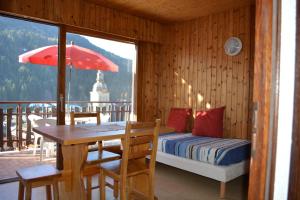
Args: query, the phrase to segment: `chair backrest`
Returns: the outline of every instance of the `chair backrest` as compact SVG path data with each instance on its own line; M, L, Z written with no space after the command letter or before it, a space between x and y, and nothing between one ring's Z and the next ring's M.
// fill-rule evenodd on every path
M127 165L130 160L140 159L149 156L150 161L148 166L149 170L154 171L155 167L156 155L157 149L158 137L161 119L158 119L154 122L127 122L125 132L125 138L123 142L123 149L121 171L121 176L125 177L127 172Z
M37 119L36 121L35 119L35 123L38 127L45 126L52 126L57 124L57 123L55 119Z
M101 123L100 116L100 112L86 113L87 112L81 113L76 113L72 111L71 113L70 111L70 125L75 125L75 118L86 118L95 117L97 121L97 125L100 125Z
M37 120L44 119L42 117L34 114L30 114L28 117L29 121L30 120L32 127L37 127L38 125L36 123Z

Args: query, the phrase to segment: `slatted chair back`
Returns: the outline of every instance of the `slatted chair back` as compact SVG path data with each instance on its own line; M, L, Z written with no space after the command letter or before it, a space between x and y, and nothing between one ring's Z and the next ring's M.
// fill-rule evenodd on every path
M95 117L97 121L97 125L100 125L101 123L100 114L99 110L98 112L89 113L85 112L83 113L79 112L81 113L73 112L74 111L70 112L70 125L75 125L75 118L86 118Z
M135 160L148 157L150 159L148 167L148 173L154 173L155 167L156 156L157 148L158 136L160 125L160 119L158 119L154 122L146 122L142 123L138 122L127 122L126 127L125 134L125 138L123 141L123 151L122 158L121 171L120 175L126 178L127 174L127 168L128 164L131 160Z

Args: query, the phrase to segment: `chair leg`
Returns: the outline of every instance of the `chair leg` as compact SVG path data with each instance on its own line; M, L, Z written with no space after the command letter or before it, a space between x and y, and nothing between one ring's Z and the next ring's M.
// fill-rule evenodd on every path
M150 200L154 200L154 185L153 180L154 182L153 178L153 174L151 172L148 176L148 178L149 184L148 182L149 186L149 198Z
M25 196L25 200L31 200L31 195L32 189L31 185L27 184L29 185L26 185L25 189L26 187L26 191L25 194L26 192Z
M43 158L43 154L44 142L43 137L41 137L40 142L40 162L42 162Z
M100 200L105 200L105 195L106 197L105 192L106 181L105 178L106 178L105 174L103 170L100 170L99 180L100 188Z
M59 200L59 194L58 183L56 180L53 185L53 192L54 200Z
M91 196L92 190L92 176L87 176L86 182L87 180L86 185L87 183L87 200L91 200L91 198L92 194Z
M113 192L114 198L118 199L116 198L118 198L119 188L119 182L116 180L114 180L114 185Z
M126 183L127 179L126 178L122 178L120 182L120 200L126 200Z
M35 136L34 141L34 145L33 154L35 157L36 153L37 145L38 137L36 133L35 135L34 138Z
M46 185L46 192L47 200L52 200L51 186L52 185Z
M131 200L132 198L132 194L133 182L133 178L132 177L128 177L128 183L129 181L128 186L128 199Z
M20 180L19 183L19 187L18 196L18 200L23 200L24 198L24 186L22 182Z

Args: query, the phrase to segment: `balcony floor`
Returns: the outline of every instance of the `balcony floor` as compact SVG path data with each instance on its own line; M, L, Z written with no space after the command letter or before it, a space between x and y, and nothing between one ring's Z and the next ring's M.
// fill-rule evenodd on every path
M51 164L55 165L56 161L55 158L48 158L40 162L39 152L38 150L36 156L33 156L32 152L34 152L31 150L21 150L23 151L5 152L0 153L0 183L6 182L9 180L17 178L16 174L16 170L23 167L27 167L35 165L44 164Z

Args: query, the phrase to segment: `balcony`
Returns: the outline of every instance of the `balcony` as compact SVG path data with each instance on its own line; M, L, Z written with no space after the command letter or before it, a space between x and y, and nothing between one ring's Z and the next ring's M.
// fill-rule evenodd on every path
M14 180L16 176L15 171L19 168L39 164L39 155L33 155L33 150L32 150L34 138L31 123L28 117L31 114L39 115L44 118L56 118L56 101L12 101L6 102L2 101L0 104L0 150L1 148L0 157L0 182L5 182ZM112 122L125 121L130 119L130 115L132 108L131 102L120 102L74 101L70 101L68 105L66 105L66 123L68 123L69 111L82 112L93 112L100 111L102 119L100 120L103 122ZM55 164L55 158L42 160L43 163L48 163ZM92 123L89 121L81 121L81 123Z

